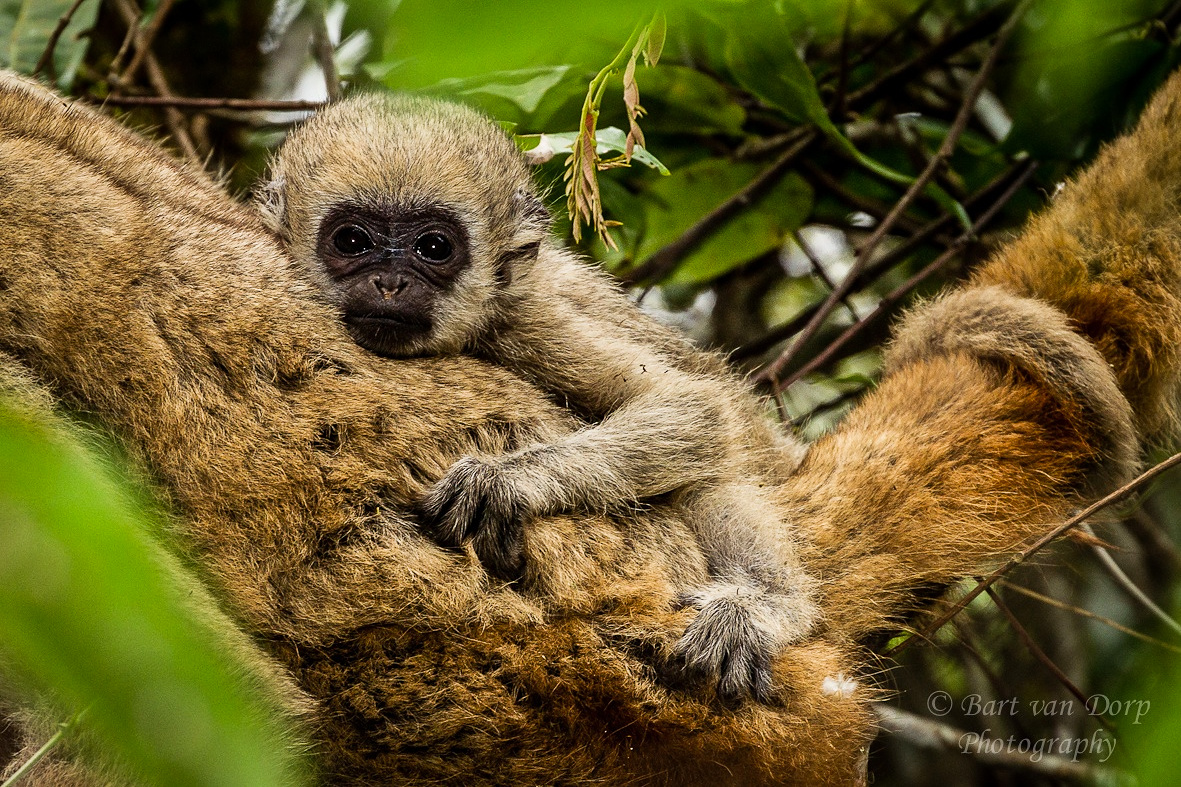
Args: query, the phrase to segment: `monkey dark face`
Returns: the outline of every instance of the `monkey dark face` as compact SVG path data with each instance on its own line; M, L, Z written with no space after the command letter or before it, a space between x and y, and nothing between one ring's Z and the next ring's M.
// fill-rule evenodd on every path
M367 349L383 355L406 356L435 350L438 323L452 311L446 300L461 275L472 266L468 238L463 225L445 209L436 207L407 210L345 203L332 209L321 223L317 240L317 255L337 290L337 301L353 339Z

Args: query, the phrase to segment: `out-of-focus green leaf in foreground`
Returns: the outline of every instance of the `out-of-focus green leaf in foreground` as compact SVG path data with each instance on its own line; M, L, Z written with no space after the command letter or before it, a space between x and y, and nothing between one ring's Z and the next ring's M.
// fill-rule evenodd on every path
M31 689L48 689L61 707L87 711L81 727L103 751L111 753L146 783L172 785L288 785L304 783L299 762L285 744L288 739L271 701L242 675L249 672L220 643L228 642L225 632L217 632L218 613L191 605L204 595L177 577L178 565L146 532L142 518L99 463L35 417L17 415L0 405L0 657Z
M39 61L58 22L71 8L74 0L0 0L0 66L31 74ZM99 10L100 0L85 0L74 13L55 46L52 66L59 86L68 89L85 54L90 39L78 35L93 26Z

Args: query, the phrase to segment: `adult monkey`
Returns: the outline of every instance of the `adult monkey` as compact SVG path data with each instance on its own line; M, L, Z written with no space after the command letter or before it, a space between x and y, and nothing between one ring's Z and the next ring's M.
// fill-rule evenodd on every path
M313 695L324 699L323 767L335 780L423 782L467 775L491 781L671 781L845 783L855 780L872 725L862 696L825 696L822 678L859 669L855 644L911 608L911 589L964 575L1047 527L1080 499L1126 474L1131 447L1127 410L1106 367L1053 308L979 285L907 322L882 384L833 436L819 443L779 492L805 540L804 564L821 578L826 629L775 663L785 705L725 711L655 682L649 665L662 657L685 620L668 609L669 579L705 571L683 523L659 507L627 524L633 538L624 543L612 522L594 516L545 519L531 532L523 593L492 584L470 562L438 551L397 515L456 456L476 448L491 451L573 426L519 380L467 359L385 362L355 349L317 293L289 268L248 211L132 133L37 88L7 77L0 85L0 273L0 343L68 403L94 412L148 464L190 525L185 534L247 628L269 644ZM1046 296L1076 319L1110 361L1142 427L1159 425L1177 372L1179 227L1170 189L1181 183L1181 161L1168 139L1181 120L1181 81L1174 77L1134 135L1112 147L1030 232L978 275L977 283Z

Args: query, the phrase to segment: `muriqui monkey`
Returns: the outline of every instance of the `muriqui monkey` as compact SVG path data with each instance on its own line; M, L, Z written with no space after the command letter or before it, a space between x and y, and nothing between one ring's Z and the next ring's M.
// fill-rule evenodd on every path
M654 667L671 652L691 613L671 609L675 589L708 580L708 565L678 507L655 502L642 511L544 516L530 526L522 592L493 582L472 562L423 538L407 514L461 455L502 453L570 434L583 425L506 370L470 357L387 360L359 350L307 271L291 264L251 209L236 204L217 186L111 120L16 77L0 78L0 347L64 406L81 409L116 435L152 474L176 511L184 541L239 623L284 663L318 704L318 762L329 783L573 783L848 784L859 780L873 725L868 691L826 693L824 678L868 672L859 644L915 609L914 589L953 580L995 562L1130 469L1136 426L1160 428L1181 367L1181 226L1174 196L1181 181L1181 76L1169 82L1134 133L1112 145L1029 231L982 269L971 285L904 320L883 381L834 433L813 445L798 470L767 490L798 532L802 566L815 578L823 625L772 664L782 704L721 708L710 695L667 688ZM57 765L51 757L40 763L32 783L53 784Z
M685 340L644 315L607 279L549 236L549 218L518 150L491 120L466 107L416 96L357 95L318 113L288 136L259 195L263 213L294 255L323 285L359 345L394 358L470 352L521 375L591 422L586 429L501 456L461 459L426 496L424 509L439 543L455 547L469 539L492 572L511 579L521 571L521 524L542 515L579 510L608 510L671 493L693 527L710 563L711 584L687 589L681 596L700 610L678 647L689 671L716 681L722 697L768 696L770 660L780 647L802 639L817 619L810 580L798 567L794 537L762 487L792 473L802 457L803 447L774 427L720 358L692 349Z

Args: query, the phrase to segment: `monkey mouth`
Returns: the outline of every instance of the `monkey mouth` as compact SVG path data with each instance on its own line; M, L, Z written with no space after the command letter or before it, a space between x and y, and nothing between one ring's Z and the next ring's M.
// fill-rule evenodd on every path
M418 319L408 319L387 315L350 315L345 317L345 322L352 337L356 343L365 349L383 356L401 358L417 354L417 348L422 339L430 334L432 326L430 320Z
M422 332L429 331L431 327L431 321L419 318L406 318L389 315L349 315L344 318L347 324L360 330L371 331L404 331Z

